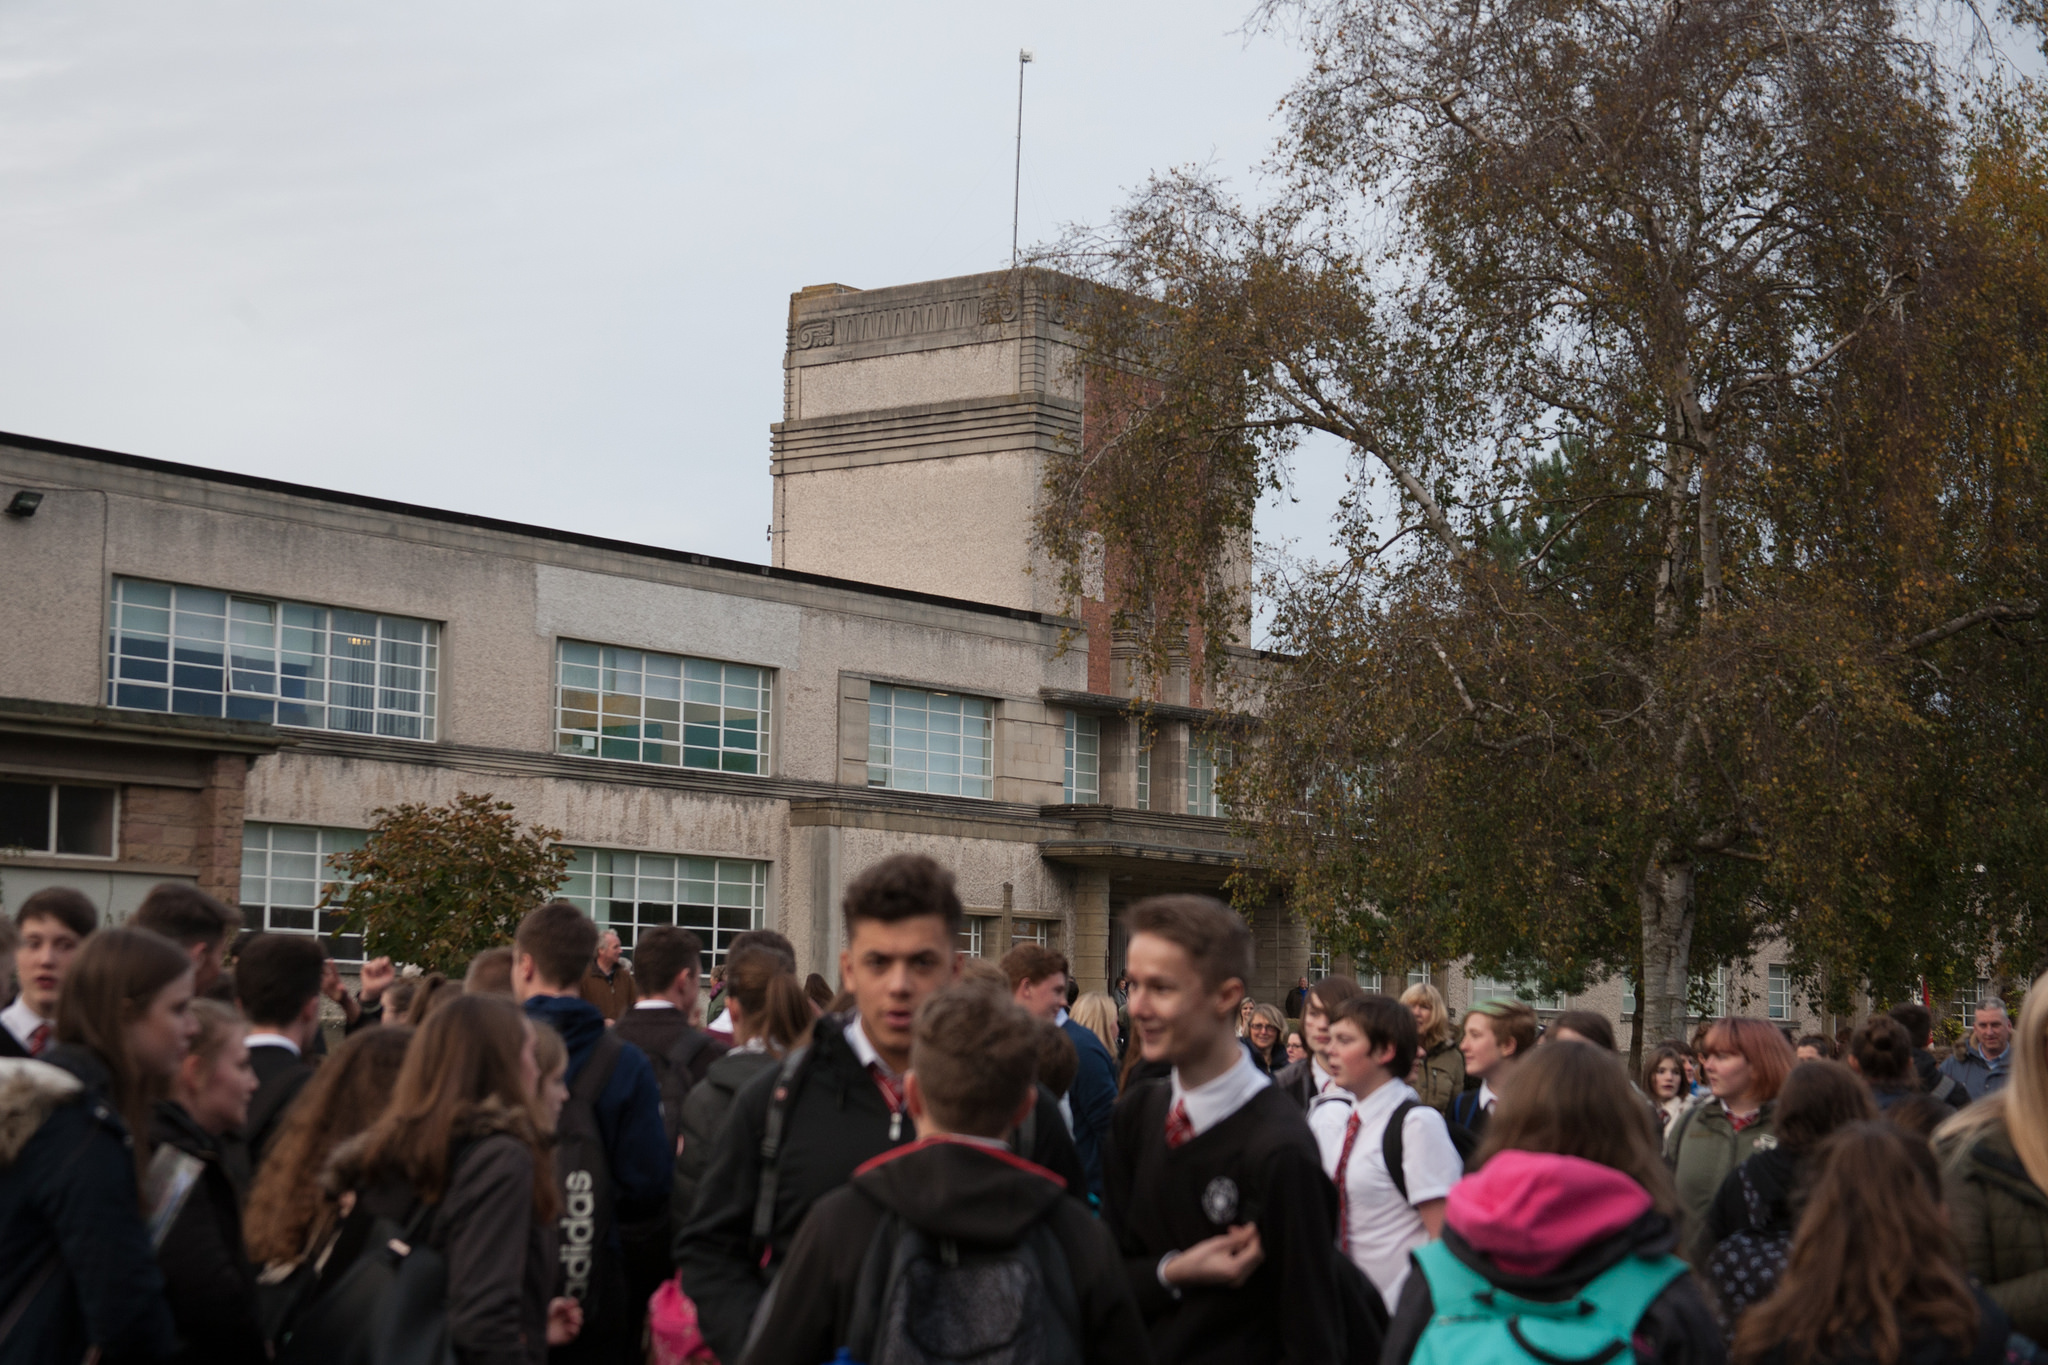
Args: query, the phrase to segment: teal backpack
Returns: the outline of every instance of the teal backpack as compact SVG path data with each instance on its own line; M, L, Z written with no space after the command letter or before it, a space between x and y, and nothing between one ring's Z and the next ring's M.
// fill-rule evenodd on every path
M1628 1352L1636 1325L1651 1303L1688 1268L1672 1255L1653 1259L1628 1257L1587 1283L1572 1297L1556 1302L1537 1302L1508 1295L1458 1260L1442 1242L1432 1242L1416 1250L1413 1255L1429 1286L1435 1310L1411 1357L1411 1365L1487 1365L1535 1361L1545 1365L1603 1365Z

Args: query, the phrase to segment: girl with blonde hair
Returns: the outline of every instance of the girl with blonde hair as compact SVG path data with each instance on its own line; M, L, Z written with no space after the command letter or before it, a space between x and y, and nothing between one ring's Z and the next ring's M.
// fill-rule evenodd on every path
M1962 1251L1963 1265L2011 1319L2013 1330L2037 1341L2048 1340L2048 975L2042 976L2027 993L2019 1011L2011 1046L2013 1054L2007 1085L1946 1121L1934 1134L1935 1149L1943 1158L1943 1183L1951 1225Z
M1400 1003L1408 1007L1418 1025L1419 1043L1410 1082L1424 1103L1448 1115L1452 1103L1464 1089L1465 1069L1463 1057L1453 1033L1448 1009L1441 994L1434 985L1423 982L1408 987L1400 997Z
M1120 1055L1118 1024L1115 1004L1104 992L1089 992L1079 996L1070 1012L1071 1018L1096 1036L1113 1059Z

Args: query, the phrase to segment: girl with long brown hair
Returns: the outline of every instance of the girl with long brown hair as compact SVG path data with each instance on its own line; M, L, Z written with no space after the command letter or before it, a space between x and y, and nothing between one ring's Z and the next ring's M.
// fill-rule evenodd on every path
M1607 1291L1589 1288L1612 1273L1660 1283L1634 1322L1619 1324L1623 1349L1633 1339L1637 1357L1670 1365L1721 1365L1719 1328L1694 1282L1672 1255L1679 1236L1677 1196L1658 1149L1653 1119L1613 1054L1583 1042L1563 1041L1535 1048L1509 1074L1476 1158L1480 1169L1453 1187L1445 1204L1443 1242L1414 1252L1420 1270L1405 1279L1380 1359L1387 1365L1406 1365L1436 1317L1439 1291L1459 1302L1567 1304L1607 1299Z
M733 1047L709 1066L702 1081L692 1087L683 1102L671 1202L672 1226L680 1229L687 1222L699 1181L712 1156L712 1141L739 1090L759 1074L776 1066L787 1052L808 1040L814 1016L808 996L788 968L782 955L767 947L750 945L731 953L725 963L725 1001L733 1029Z
M92 1350L107 1360L161 1360L176 1338L142 1205L141 1181L151 1103L168 1089L195 1032L192 961L175 943L145 930L107 929L88 938L68 967L59 996L55 1045L39 1059L0 1059L0 1297L12 1320L0 1345L0 1359L74 1362Z
M374 1124L388 1105L414 1031L401 1025L388 1024L359 1030L326 1059L285 1114L249 1194L243 1225L249 1252L269 1280L278 1280L305 1256L323 1251L343 1211L323 1188L322 1177L336 1148Z
M465 1365L540 1365L550 1345L572 1341L582 1322L575 1300L550 1297L555 1278L553 1221L557 1208L554 1168L534 1112L540 1081L533 1028L511 1000L465 993L438 1004L415 1033L383 1116L335 1156L336 1184L356 1192L351 1221L383 1217L405 1227L426 1209L421 1241L446 1256L448 1273L448 1318L456 1356Z
M1735 1332L1733 1358L1740 1365L1958 1365L2003 1361L2011 1326L1999 1306L1971 1287L1940 1205L1939 1173L1928 1148L1888 1124L1858 1121L1826 1139L1816 1157L1819 1163L1776 1293L1744 1314Z

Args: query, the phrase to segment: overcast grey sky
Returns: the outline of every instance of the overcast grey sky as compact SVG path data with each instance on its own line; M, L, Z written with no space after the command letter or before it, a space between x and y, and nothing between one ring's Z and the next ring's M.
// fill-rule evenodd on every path
M1098 221L1152 169L1209 161L1242 177L1273 139L1272 110L1301 61L1284 43L1239 33L1250 0L1056 0L1031 6L482 0L13 0L0 30L0 429L732 557L766 559L768 423L778 419L787 294L811 282L877 287L1007 265L1018 49L1029 46L1021 223L1027 244L1074 220ZM1342 474L1329 457L1267 521L1267 533L1318 540Z

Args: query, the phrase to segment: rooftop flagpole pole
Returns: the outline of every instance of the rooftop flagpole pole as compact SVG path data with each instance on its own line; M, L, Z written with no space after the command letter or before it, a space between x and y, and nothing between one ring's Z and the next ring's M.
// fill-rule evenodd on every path
M1013 233L1012 266L1016 268L1019 258L1019 230L1021 191L1021 142L1024 84L1024 67L1035 59L1030 49L1019 49L1019 79L1016 136L1016 155L1013 185Z

